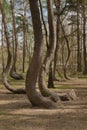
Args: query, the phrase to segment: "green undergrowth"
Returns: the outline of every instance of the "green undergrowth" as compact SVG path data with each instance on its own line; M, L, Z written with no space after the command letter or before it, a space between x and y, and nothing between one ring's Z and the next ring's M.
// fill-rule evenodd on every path
M87 75L79 75L78 78L83 79L87 79Z
M81 72L73 74L69 74L69 76L72 78L81 78L86 79L87 77L87 75L85 75Z
M78 89L78 87L74 85L55 85L55 89Z
M9 76L8 81L9 83L13 85L15 84L16 85L20 85L24 84L25 80L16 80L10 77Z
M82 79L86 79L87 78L87 74L83 75L85 74L79 73L78 72L77 77L81 79L82 77Z
M16 80L12 78L9 76L8 77L8 81L12 88L13 87L25 87L25 79L26 75L25 77L26 74L25 73L23 74L24 80ZM77 85L69 84L62 84L62 80L60 85L59 83L58 85L58 82L55 82L54 86L56 87L53 89L76 89L81 88L81 86L79 87L78 83ZM80 73L75 77L78 77L78 81L80 79L86 79L87 77L87 75L83 75ZM0 75L0 89L3 88L2 80L1 77L1 73Z
M5 115L8 113L1 111L0 112L0 116Z
M25 80L16 80L12 78L9 76L8 78L8 82L12 87L19 86L24 86L25 84ZM3 83L2 82L1 75L0 77L0 89L3 88Z

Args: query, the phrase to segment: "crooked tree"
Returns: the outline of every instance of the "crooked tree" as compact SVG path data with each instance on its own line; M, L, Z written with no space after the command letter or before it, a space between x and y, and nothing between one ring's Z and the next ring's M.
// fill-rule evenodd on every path
M48 17L49 31L49 44L45 57L43 62L42 65L39 76L39 87L41 92L43 96L48 96L46 97L53 96L51 97L55 99L53 100L57 100L54 93L50 91L47 87L46 82L46 77L48 72L50 68L50 66L53 60L56 46L56 38L55 31L54 22L53 7L52 8L53 4L52 1L48 0L47 1L47 5L48 13Z
M26 79L26 90L28 98L33 106L45 107L46 108L51 108L55 107L55 106L54 102L47 98L42 96L40 92L39 94L36 89L36 84L38 77L38 75L40 71L42 62L43 50L44 43L43 40L42 28L42 24L41 22L39 9L38 4L38 0L29 0L31 13L33 26L34 34L34 40L35 42L34 47L34 51L32 59L29 67L27 72Z

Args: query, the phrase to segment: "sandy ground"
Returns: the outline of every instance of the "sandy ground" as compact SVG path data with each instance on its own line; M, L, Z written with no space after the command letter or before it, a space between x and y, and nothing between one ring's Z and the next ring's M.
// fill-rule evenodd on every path
M76 91L76 93L79 98L79 99L75 101L64 102L63 101L61 107L58 103L58 109L49 110L45 109L33 108L27 98L26 95L22 95L12 94L8 93L4 88L2 89L0 89L0 130L87 130L87 80L85 79L75 79L65 82L59 82L59 84L75 85L74 86L78 88L74 90ZM70 91L68 90L57 90L56 88L56 93L57 91L59 92Z

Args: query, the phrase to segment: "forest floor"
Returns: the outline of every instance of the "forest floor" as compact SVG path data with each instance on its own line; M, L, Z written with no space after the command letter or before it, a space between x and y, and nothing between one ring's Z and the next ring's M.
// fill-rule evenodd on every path
M74 89L79 99L75 101L72 101L62 102L62 105L58 105L60 106L56 109L52 109L52 110L45 109L33 108L25 95L12 94L7 91L3 86L1 87L0 88L0 130L87 130L87 79L74 79L64 82L55 82L56 85L54 85L58 87L52 91L61 92L70 91L71 88L75 88Z

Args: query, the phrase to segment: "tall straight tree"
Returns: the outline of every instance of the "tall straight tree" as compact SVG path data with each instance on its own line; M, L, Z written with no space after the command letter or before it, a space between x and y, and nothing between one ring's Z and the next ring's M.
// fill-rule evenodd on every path
M79 23L80 18L79 15L80 11L79 13L80 9L80 5L79 0L77 0L77 71L80 72L81 72L81 52L80 48L81 50L80 41L80 30L79 32L80 28L80 21Z
M83 71L84 74L87 74L87 61L86 48L86 0L83 0L82 3L82 10L83 24L83 61L84 65L82 66L84 66Z
M26 39L27 41L26 36L26 7L27 5L24 1L23 5L24 3L24 7L23 18L23 73L25 70L25 61L26 51L26 47L25 49L26 45Z
M54 80L56 80L56 71L58 59L58 55L59 43L59 34L60 22L59 23L60 19L60 0L54 0L55 6L56 6L57 14L56 28L56 47L54 59Z

